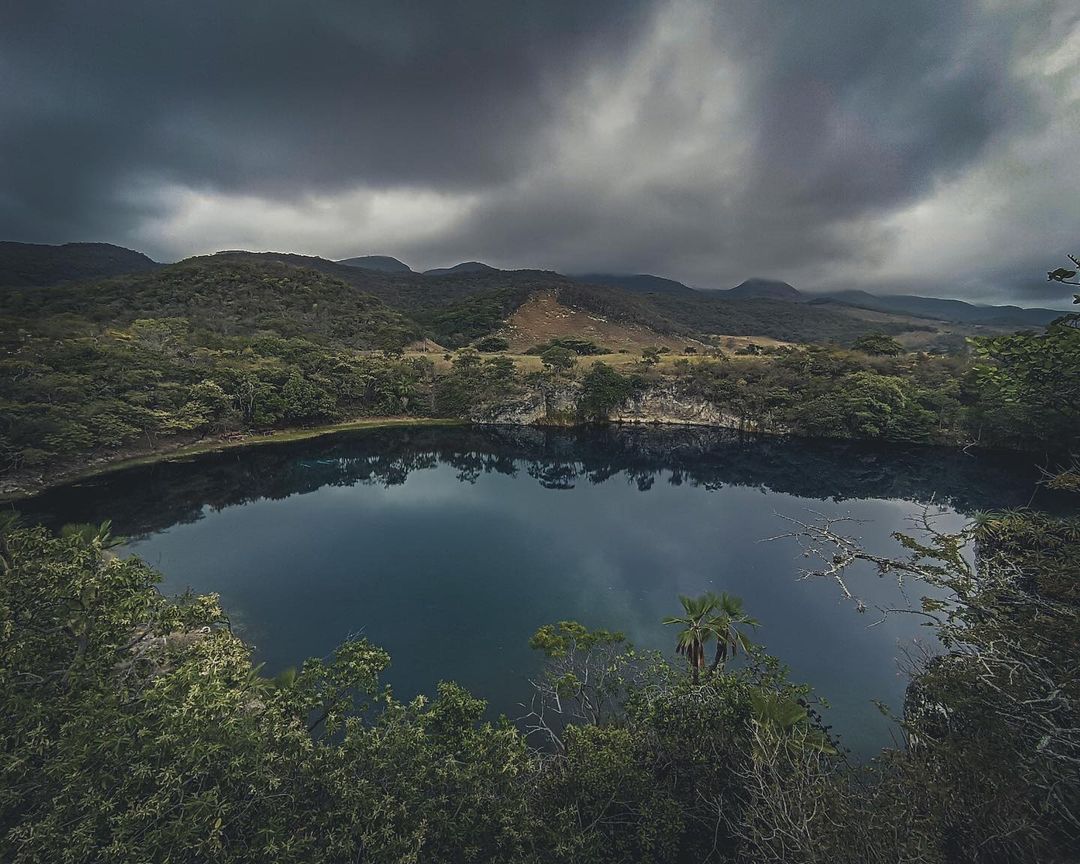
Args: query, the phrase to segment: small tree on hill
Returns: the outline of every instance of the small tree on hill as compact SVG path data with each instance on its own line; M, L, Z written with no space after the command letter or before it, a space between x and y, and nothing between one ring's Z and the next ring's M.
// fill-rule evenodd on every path
M560 374L572 370L576 363L576 358L574 353L568 349L561 347L553 347L548 349L541 354L541 360L544 366L552 371L556 374Z
M640 362L647 367L651 367L659 362L661 353L660 349L656 347L651 346L643 349Z

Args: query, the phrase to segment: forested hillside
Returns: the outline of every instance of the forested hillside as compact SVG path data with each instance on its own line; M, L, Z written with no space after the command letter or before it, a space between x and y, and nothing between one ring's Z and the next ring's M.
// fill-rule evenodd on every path
M896 334L933 334L941 328L903 314L877 312L871 327L862 309L837 303L804 303L794 300L722 291L695 291L660 277L597 277L598 285L541 270L500 270L462 265L421 274L401 265L387 268L385 256L370 256L375 266L356 266L369 259L338 261L288 253L230 251L188 260L164 269L160 280L146 272L161 267L140 254L101 244L70 244L58 248L8 244L0 252L0 282L5 310L19 317L79 311L90 306L89 296L99 296L114 308L99 311L97 320L106 321L132 298L141 318L181 315L197 321L200 305L221 303L230 321L260 292L269 291L269 309L255 321L233 323L265 329L274 308L290 315L309 299L285 296L300 284L308 293L325 291L330 282L296 274L263 276L255 265L282 264L344 282L362 295L370 295L411 321L411 330L449 348L459 348L495 331L526 299L540 292L553 292L561 304L617 321L646 327L660 334L758 336L793 342L850 344L870 330ZM357 332L350 344L358 345L386 329L382 324L364 328L347 311L339 332L352 328ZM308 307L297 333L327 328L313 320L327 314L327 301L337 314L340 303L323 296L319 314ZM38 294L16 289L59 284L64 290ZM91 290L85 286L104 277L118 277ZM273 288L270 284L276 277L292 280ZM244 274L252 274L252 285L244 285Z
M707 296L649 295L578 283L542 271L486 272L441 275L389 274L298 256L225 253L107 280L5 289L0 294L0 453L6 473L22 477L9 489L32 488L66 470L207 438L384 416L445 417L502 422L597 422L626 413L652 420L668 416L652 406L658 393L744 429L811 436L1060 449L1075 440L1080 423L1077 388L1080 330L1062 323L1043 335L1006 335L976 341L976 359L908 352L888 334L911 324L870 321L812 305ZM556 322L576 318L632 322L638 347L618 353L572 333L548 335L529 346L526 331L515 331L519 354L508 354L503 323L524 301L542 293ZM713 333L762 335L764 330L787 342L715 339ZM690 352L678 359L661 342L664 334L687 334L674 350ZM431 353L404 350L422 339Z
M46 286L63 282L105 278L155 269L162 266L141 253L106 243L70 243L57 246L0 241L0 287Z
M313 270L304 270L270 260L259 262L216 256L189 260L154 271L97 282L84 282L41 289L6 290L0 308L9 321L6 326L32 333L63 332L66 325L78 331L80 322L98 325L125 325L139 319L184 319L187 328L220 336L251 336L262 332L285 336L304 335L310 338L363 349L399 347L420 336L419 328L378 299L332 277Z

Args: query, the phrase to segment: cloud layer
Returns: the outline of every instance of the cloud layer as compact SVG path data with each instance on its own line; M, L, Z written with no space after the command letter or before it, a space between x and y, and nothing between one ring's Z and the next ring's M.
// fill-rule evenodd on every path
M823 0L809 4L769 0L628 0L464 3L249 0L75 3L4 4L0 19L0 237L39 242L97 239L133 246L165 260L223 248L283 249L332 256L394 254L421 268L475 258L506 266L657 272L704 287L727 287L751 275L779 276L803 287L863 287L1000 301L1066 300L1038 277L1080 241L1080 11L1071 0L908 0Z

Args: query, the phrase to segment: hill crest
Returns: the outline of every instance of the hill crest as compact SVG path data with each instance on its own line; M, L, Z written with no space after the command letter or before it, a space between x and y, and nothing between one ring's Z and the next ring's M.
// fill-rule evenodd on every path
M498 272L498 268L492 267L482 262L476 261L466 261L447 268L436 268L423 271L423 275L433 276L434 275L452 275L470 273L491 273Z
M0 287L43 287L68 282L87 281L152 270L163 266L142 253L106 243L79 242L56 245L0 241Z
M415 272L407 264L391 256L375 255L367 255L341 259L334 263L362 269L374 270L379 272L402 273L410 273Z
M779 280L773 280L757 277L749 278L725 293L730 297L787 300L793 302L802 302L803 294L793 286L786 282Z

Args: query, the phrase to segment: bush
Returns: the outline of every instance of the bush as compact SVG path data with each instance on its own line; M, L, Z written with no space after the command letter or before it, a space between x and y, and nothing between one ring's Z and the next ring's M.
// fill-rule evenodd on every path
M475 350L485 353L495 353L509 350L509 342L505 338L498 336L488 336L474 343Z
M590 421L604 421L617 408L643 389L644 382L636 376L625 376L607 364L596 361L583 376L581 394L578 401L578 413L584 419Z

